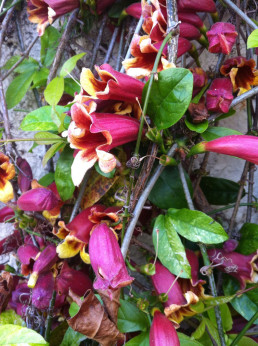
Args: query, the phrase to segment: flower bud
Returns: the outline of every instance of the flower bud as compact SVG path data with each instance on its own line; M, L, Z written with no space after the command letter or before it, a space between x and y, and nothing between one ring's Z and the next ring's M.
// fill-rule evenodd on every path
M170 157L167 155L161 155L160 158L160 164L164 166L177 166L178 164L178 163L174 158Z
M17 165L19 169L18 180L18 184L21 191L23 193L27 191L31 188L31 182L33 178L32 171L30 166L28 162L24 159L20 157L18 157L17 161Z
M55 195L51 190L44 188L35 188L37 189L33 189L26 192L18 199L17 204L19 208L25 211L37 211L50 210L57 206L59 202L58 198Z
M150 331L150 346L180 346L179 338L178 337L175 328L172 323L172 322L169 321L167 317L163 315L160 311L156 310L154 313L154 317L152 323Z
M155 274L155 264L151 263L150 263L140 266L140 271L141 273L146 275L151 276Z

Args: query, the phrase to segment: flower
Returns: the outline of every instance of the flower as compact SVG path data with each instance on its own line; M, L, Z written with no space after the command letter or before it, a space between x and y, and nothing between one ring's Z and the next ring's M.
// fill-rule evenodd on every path
M19 198L17 202L18 207L22 210L27 211L38 211L51 210L58 205L59 201L58 199L53 192L49 189L41 187L42 188L36 188L28 191L22 194Z
M216 8L215 4L213 0L179 0L177 1L178 7L178 11L185 11L204 12L208 12L212 13L216 12Z
M17 162L17 166L19 170L18 179L18 184L21 191L23 193L27 191L31 188L31 182L33 178L32 171L30 166L28 162L24 159L20 157L18 157Z
M207 251L212 264L217 268L225 273L229 274L237 279L240 283L240 289L244 289L247 283L258 283L258 249L255 253L248 255L243 255L239 253L235 252L229 252L222 249L210 249Z
M229 111L231 103L233 99L232 88L232 84L230 80L226 78L216 78L211 84L211 85L206 94L206 105L208 110L214 112L219 112L226 113Z
M221 74L225 76L229 76L231 80L233 87L233 92L239 90L238 95L250 90L252 85L254 86L258 85L258 70L255 69L256 62L252 59L247 60L246 58L239 56L234 58L226 60L220 69Z
M29 16L29 20L33 23L38 23L37 29L39 36L42 36L48 24L52 24L54 20L63 15L70 12L75 9L79 8L80 4L79 0L27 0L27 5L28 5L27 9Z
M29 275L32 271L33 267L34 264L36 259L40 253L39 249L34 245L30 244L26 244L24 245L19 247L18 251L17 252L18 257L21 263L21 273L25 276Z
M190 71L192 72L193 76L193 93L192 97L195 97L202 89L207 83L208 80L207 75L203 69L199 67L194 67L196 68L191 68Z
M96 8L97 12L97 14L101 14L102 13L110 6L116 1L114 0L97 0Z
M258 137L246 135L233 135L229 136L222 137L208 142L202 142L198 144L191 148L189 155L193 155L209 151L232 156L235 156L256 164L258 164Z
M141 3L137 2L135 3L133 3L126 8L124 10L125 13L131 16L132 16L137 19L140 19L142 12L142 8Z
M95 78L91 70L87 68L83 68L80 77L80 83L82 87L81 98L81 102L85 102L89 100L99 99L100 100L112 100L125 101L131 103L137 103L136 100L137 98L141 101L143 86L144 88L144 83L122 73L116 71L108 64L104 64L100 66L95 66L95 69L99 75L100 79ZM78 96L74 99L78 100Z
M0 255L1 255L17 250L19 247L23 242L21 236L20 231L16 230L12 234L6 237L0 241Z
M116 166L116 159L114 155L108 152L113 148L120 145L136 140L139 129L139 121L130 117L116 114L102 113L95 113L96 105L93 101L89 105L85 105L78 103L73 104L71 108L71 113L72 121L68 129L68 140L72 148L79 149L71 168L72 178L75 185L78 186L81 182L86 172L98 161L100 169L105 173L111 172Z
M54 228L53 233L61 239L64 239L64 242L58 245L56 250L60 258L68 258L73 257L79 253L82 259L85 263L89 263L89 257L85 250L90 238L90 233L94 225L102 221L107 222L111 222L115 223L119 220L119 216L117 214L118 208L107 208L102 205L95 205L95 206L87 208L77 215L71 222L66 225L63 221L59 221L58 225L60 228L56 231ZM115 229L121 229L121 224L118 224Z
M94 271L96 275L96 280L93 285L94 289L108 290L112 290L129 285L133 281L133 277L129 277L122 254L116 237L114 233L106 224L103 223L96 226L91 235L89 243L89 252L91 264Z
M218 23L213 24L210 30L206 33L209 43L209 52L213 53L217 53L230 54L230 53L235 42L238 34L236 31L235 27L233 24L221 22L216 22Z
M11 208L7 206L1 209L0 210L0 223L3 223L7 222L7 221L15 216L14 210Z
M13 197L13 189L12 185L9 180L11 180L15 175L15 169L14 165L9 162L9 158L1 152L0 153L0 201L4 203L6 203L12 199Z
M180 344L179 339L174 326L173 325L168 319L167 317L163 315L160 311L156 310L154 313L154 316L150 330L150 346L180 346Z

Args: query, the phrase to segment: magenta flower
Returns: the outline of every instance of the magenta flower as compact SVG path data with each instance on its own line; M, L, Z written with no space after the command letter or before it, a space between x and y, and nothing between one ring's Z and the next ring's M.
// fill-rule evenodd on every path
M229 111L231 103L233 99L233 91L232 84L230 80L231 79L223 78L216 78L211 84L211 85L206 94L206 105L208 110L214 112L219 112L226 113Z
M96 3L97 3L96 6L97 13L100 14L102 13L116 1L114 0L97 0Z
M191 96L195 97L202 89L207 83L208 79L206 74L204 70L203 69L199 67L197 67L190 69L193 75L193 95Z
M180 344L179 339L174 326L173 325L168 319L167 317L163 315L160 311L156 310L154 313L154 316L150 330L150 346L180 346Z
M207 142L202 142L198 144L191 148L189 155L193 155L209 151L232 156L235 156L256 164L258 164L258 137L246 135L234 135L230 136L226 136Z
M183 22L192 24L193 25L201 30L206 31L206 28L203 22L199 16L195 13L191 12L179 12L178 15L178 19Z
M215 4L213 0L178 0L177 2L178 6L178 10L183 12L184 11L204 12L209 12L211 13L216 12L216 8Z
M142 12L142 8L141 3L137 2L135 3L133 3L126 8L124 9L125 13L137 19L140 19Z
M24 193L20 196L17 202L18 207L22 210L27 211L38 211L51 210L58 205L59 201L55 194L50 190L46 188L35 188Z
M93 286L95 289L108 290L112 290L129 285L133 281L133 277L129 277L124 261L118 242L114 233L106 224L103 223L96 226L90 238L89 245L89 252L91 264L94 271L96 275L96 280Z
M258 283L258 249L255 253L248 255L243 255L239 253L235 252L228 252L223 249L211 249L207 251L209 256L211 263L216 266L216 268L236 278L240 283L240 289L244 289L247 283Z
M210 30L206 33L209 43L209 52L213 53L217 53L230 54L230 53L235 42L238 34L236 31L235 27L233 24L221 22L216 22L218 23L213 24Z
M81 182L87 170L93 166L97 160L99 162L99 166L102 171L106 173L111 172L116 166L116 159L114 155L108 152L113 148L126 143L136 140L139 129L139 121L130 117L116 114L102 113L95 113L96 105L93 101L89 105L85 105L78 103L72 104L71 111L72 121L68 129L68 140L72 148L79 149L72 165L72 178L75 185L78 186Z
M30 166L28 162L20 157L18 157L17 161L17 165L19 169L18 180L18 184L21 191L23 193L27 191L31 188L31 182L33 178L32 171Z
M17 252L18 257L21 263L21 273L25 276L29 275L32 271L34 263L35 263L36 257L40 254L39 249L35 246L31 244L26 244L24 245L19 247L18 251Z
M7 222L7 221L15 216L14 210L11 208L7 206L1 209L0 210L0 223L2 223Z

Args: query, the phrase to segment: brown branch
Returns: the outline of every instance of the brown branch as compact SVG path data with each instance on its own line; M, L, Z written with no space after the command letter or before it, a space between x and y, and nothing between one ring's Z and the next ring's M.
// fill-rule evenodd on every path
M91 60L90 67L88 67L92 70L93 67L97 56L98 49L99 49L102 37L104 28L106 24L107 20L107 16L104 16L102 20L101 25L99 29L99 33L97 38L95 42L94 43L94 47L93 54Z

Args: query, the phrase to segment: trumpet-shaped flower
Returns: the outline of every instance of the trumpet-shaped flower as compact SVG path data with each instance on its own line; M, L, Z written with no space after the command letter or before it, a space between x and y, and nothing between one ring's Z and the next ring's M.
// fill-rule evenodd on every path
M63 15L70 12L75 9L79 8L80 4L79 0L28 0L27 3L28 6L27 9L29 16L29 20L33 23L38 24L37 29L39 36L43 35L46 27L48 24L52 24L54 20Z
M238 95L239 95L251 89L251 86L255 86L258 85L258 70L255 69L256 64L254 60L252 59L247 60L246 58L240 56L226 60L220 69L221 74L225 76L229 76L231 80L233 87L233 92L239 90Z
M178 336L174 326L173 325L166 316L163 315L160 311L156 310L154 313L154 316L150 330L150 346L180 346L180 344Z
M26 192L20 196L17 202L18 207L22 210L27 211L38 211L51 210L57 206L59 202L58 198L56 196L50 189L45 188L41 187L43 188L37 188L30 190Z
M246 135L233 135L231 136L227 136L223 137L207 142L203 142L199 143L191 148L189 155L193 155L209 151L232 156L235 156L256 164L258 164L258 137Z
M124 12L129 15L132 16L137 19L140 19L142 12L142 8L141 3L137 2L135 3L133 3L126 8L125 8Z
M229 110L231 103L233 99L232 88L232 84L230 80L226 78L218 78L212 81L212 83L206 94L206 105L208 110L214 112L220 112L227 113Z
M87 170L93 166L97 160L99 162L99 168L105 173L111 172L116 166L116 159L114 155L108 152L113 148L126 143L136 140L139 129L139 121L130 117L116 114L100 113L95 113L96 105L93 101L88 105L83 105L79 103L75 103L71 108L72 121L68 129L68 139L71 147L79 150L75 158L71 169L73 182L77 186L80 184Z
M31 182L33 178L32 171L30 166L28 162L24 159L20 157L17 160L17 165L19 169L18 180L18 184L22 193L26 192L27 191L31 188Z
M0 201L4 203L6 203L12 199L13 197L13 189L12 185L9 180L11 180L15 175L15 170L14 165L9 162L9 158L1 152L0 153Z
M89 252L91 264L94 271L96 275L96 280L92 286L96 289L107 290L111 291L111 297L112 295L112 290L129 285L133 281L133 277L129 277L122 254L116 237L114 233L106 224L103 223L96 226L91 235L89 243Z
M181 11L185 11L204 12L208 12L212 13L216 12L216 8L215 4L213 0L179 0L177 1L178 5L178 10Z
M236 31L235 27L233 24L221 22L216 22L218 23L213 24L211 28L206 34L208 38L209 44L209 52L213 53L217 53L230 54L230 53L235 42L238 34Z

